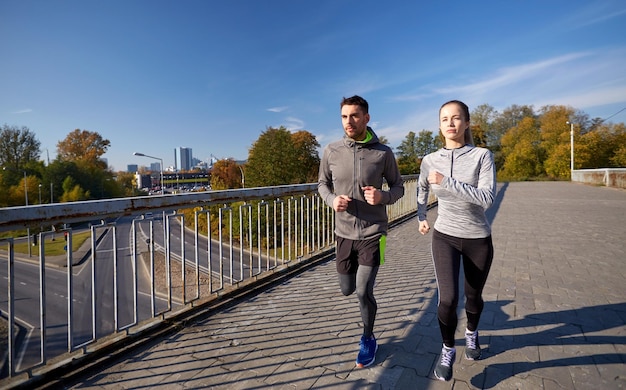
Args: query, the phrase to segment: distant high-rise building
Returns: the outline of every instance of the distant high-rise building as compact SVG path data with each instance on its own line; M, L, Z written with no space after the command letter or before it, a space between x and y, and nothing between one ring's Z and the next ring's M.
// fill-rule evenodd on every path
M150 164L150 171L155 172L160 172L161 170L161 166L160 162L155 162Z
M138 165L136 164L128 164L127 167L127 172L132 173L136 173L138 170Z
M179 152L180 157L180 170L183 171L190 171L193 166L192 148L179 147L180 153Z

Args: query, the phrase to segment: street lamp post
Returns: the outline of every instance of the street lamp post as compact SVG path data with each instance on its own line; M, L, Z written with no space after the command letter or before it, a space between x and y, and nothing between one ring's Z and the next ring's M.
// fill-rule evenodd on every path
M39 184L39 204L43 203L42 202L42 184Z
M23 174L24 172L24 182L25 202L25 206L29 206L28 195L27 177L27 173L24 169ZM31 228L27 227L27 242L29 254L29 257L32 256L32 252L30 234L30 229ZM3 167L3 171L7 169L7 167Z
M155 159L160 161L160 181L161 193L164 194L164 190L163 173L163 159L156 157L150 156L142 153L136 152L132 153L136 156L138 156L145 157Z
M138 152L137 152L132 153L136 156L145 157L155 159L160 161L160 180L161 194L164 195L165 193L164 189L163 174L163 159ZM163 238L165 246L167 246L166 233L166 229L165 210L163 210L162 215L163 234Z
M242 188L246 189L245 188L245 179L244 172L241 166L239 165L237 165L241 173L242 177Z
M565 123L570 125L570 168L573 173L574 167L574 125L572 122L568 121Z

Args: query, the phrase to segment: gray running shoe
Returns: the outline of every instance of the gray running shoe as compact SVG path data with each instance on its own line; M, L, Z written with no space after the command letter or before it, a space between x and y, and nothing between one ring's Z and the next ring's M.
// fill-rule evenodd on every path
M481 356L481 350L478 338L478 331L471 332L466 330L465 334L466 346L465 351L465 355L466 359L471 360L479 360Z
M442 349L440 359L435 368L434 373L435 377L440 380L444 381L448 381L452 378L453 368L454 361L456 356L456 352L455 348L449 348L444 346Z

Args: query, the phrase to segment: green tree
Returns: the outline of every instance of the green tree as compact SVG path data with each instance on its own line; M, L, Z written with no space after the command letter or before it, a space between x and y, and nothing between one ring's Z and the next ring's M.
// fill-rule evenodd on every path
M318 143L312 134L299 132L293 134L283 126L279 128L268 128L264 131L250 148L245 173L247 186L253 187L260 186L271 186L302 183L310 180L313 171L313 165L317 169L319 162L317 151L312 148Z
M52 193L49 197L55 202L59 202L64 192L63 183L69 176L73 180L81 182L86 181L90 178L84 177L83 173L76 164L75 162L69 161L63 161L56 159L48 165L43 173L42 182L48 189L51 189Z
M63 193L60 199L61 202L68 202L85 200L89 199L90 195L88 191L86 191L78 184L76 184L72 178L68 176L63 182L62 189L63 187Z
M413 131L410 131L405 138L397 148L398 152L397 154L398 166L401 174L414 174L419 172L420 160L420 156L418 150L418 139L416 135Z
M7 126L6 124L2 126L0 133L0 166L8 169L6 177L11 184L15 184L19 181L24 170L26 170L29 163L38 161L40 154L40 143L36 138L35 134L26 127Z
M423 130L417 135L411 131L407 135L398 148L398 164L401 174L414 174L419 172L421 161L425 156L441 147L440 137L434 138L432 132L428 130Z

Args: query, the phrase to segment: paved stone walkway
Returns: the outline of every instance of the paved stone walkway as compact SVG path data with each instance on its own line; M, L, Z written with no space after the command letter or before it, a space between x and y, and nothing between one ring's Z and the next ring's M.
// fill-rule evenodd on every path
M460 309L457 358L452 382L435 381L432 372L442 344L436 318L437 291L429 249L430 236L419 235L415 218L390 230L386 263L380 271L375 290L379 306L375 332L380 346L375 364L365 369L354 368L361 328L356 296L344 297L339 291L332 259L226 310L220 311L138 351L69 387L73 389L464 389L626 389L626 191L565 182L506 183L500 186L497 201L490 211L496 256L484 295L486 304L480 327L484 359L474 362L463 359L465 313ZM436 208L428 218L434 222Z

